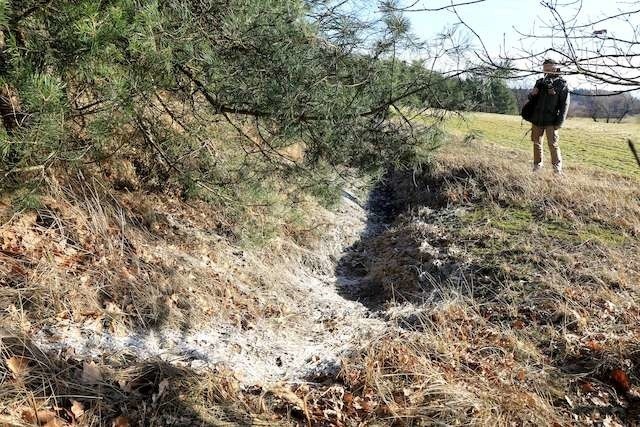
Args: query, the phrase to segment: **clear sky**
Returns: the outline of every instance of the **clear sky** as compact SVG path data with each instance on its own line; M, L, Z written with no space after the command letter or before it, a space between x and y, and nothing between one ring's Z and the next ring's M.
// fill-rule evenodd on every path
M544 27L544 21L549 21L550 16L548 10L542 6L540 0L485 0L485 2L457 7L458 11L464 20L482 36L488 46L496 49L503 44L503 37L507 38L507 43L519 46L519 37L515 32L514 28L523 32L542 31ZM456 17L449 9L437 12L416 12L407 14L411 19L414 32L425 37L433 36L449 25L457 21ZM628 7L632 2L628 1L602 0L583 0L580 15L583 20L592 20L600 17L605 13L610 14L617 9L619 5ZM450 0L421 0L415 5L416 10L422 7L433 8L450 4ZM457 4L465 0L455 0ZM562 3L571 3L566 0Z
M542 50L551 45L552 41L524 39L516 30L524 33L549 34L545 22L550 22L551 16L548 10L542 6L540 0L487 0L482 3L460 6L456 8L463 20L477 32L492 55L505 51L517 54L523 49ZM413 32L425 40L431 40L444 30L459 21L452 11L444 10L436 12L410 12L405 15L410 18ZM578 17L579 22L589 22L607 15L611 15L621 8L628 11L635 3L640 9L640 1L622 0L583 0ZM633 22L629 25L618 21L611 21L600 24L592 30L608 29L608 36L623 36L628 38L632 33L631 26L640 27L640 22ZM451 0L418 0L414 8L434 8L451 4ZM578 11L576 5L563 7L563 16L569 16ZM585 83L574 77L574 83L585 87ZM576 3L572 0L560 0L560 4ZM469 0L452 0L456 3L461 3ZM479 46L476 38L470 40ZM633 19L640 20L637 16Z

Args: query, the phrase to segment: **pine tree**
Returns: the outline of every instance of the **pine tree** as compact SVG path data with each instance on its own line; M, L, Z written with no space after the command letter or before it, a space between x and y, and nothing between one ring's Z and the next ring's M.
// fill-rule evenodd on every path
M155 174L159 183L173 177L188 186L228 187L231 166L220 167L218 155L210 145L211 123L222 119L234 127L241 142L235 149L235 180L273 176L306 176L312 171L348 166L374 171L389 165L409 165L415 160L416 146L433 138L434 132L389 116L389 110L409 96L413 89L393 58L407 34L407 21L394 11L385 12L379 21L367 22L339 6L342 2L287 0L143 0L28 0L20 1L0 0L0 110L3 120L0 168L4 177L33 168L72 167L101 162L125 153L136 158L147 180ZM304 146L304 162L290 162L281 153L294 144ZM372 33L381 34L370 42Z

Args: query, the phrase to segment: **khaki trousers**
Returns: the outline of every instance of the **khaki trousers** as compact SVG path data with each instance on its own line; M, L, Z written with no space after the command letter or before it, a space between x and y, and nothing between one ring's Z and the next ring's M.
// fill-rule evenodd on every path
M546 132L546 137L551 156L552 165L557 172L561 171L562 167L562 158L559 143L559 134L557 129L553 126L547 126L543 127L532 125L531 137L533 144L534 167L538 168L542 166L543 162L543 136Z

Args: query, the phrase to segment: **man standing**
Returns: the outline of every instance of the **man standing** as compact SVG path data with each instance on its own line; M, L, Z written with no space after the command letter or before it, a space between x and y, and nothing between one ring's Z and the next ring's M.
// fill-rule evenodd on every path
M543 135L546 134L547 141L554 170L557 174L562 174L562 158L559 146L559 135L558 131L562 126L566 118L570 101L569 89L567 83L560 75L560 69L555 61L548 59L543 62L544 77L538 80L529 96L530 102L534 102L531 118L532 128L531 133L534 149L534 162L533 171L539 171L543 166Z

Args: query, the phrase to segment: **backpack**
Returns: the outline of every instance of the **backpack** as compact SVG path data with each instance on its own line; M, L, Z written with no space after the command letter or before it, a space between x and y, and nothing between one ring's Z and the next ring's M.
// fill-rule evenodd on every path
M521 112L521 116L525 121L532 122L534 111L539 97L537 96L533 96L527 101L523 107Z

